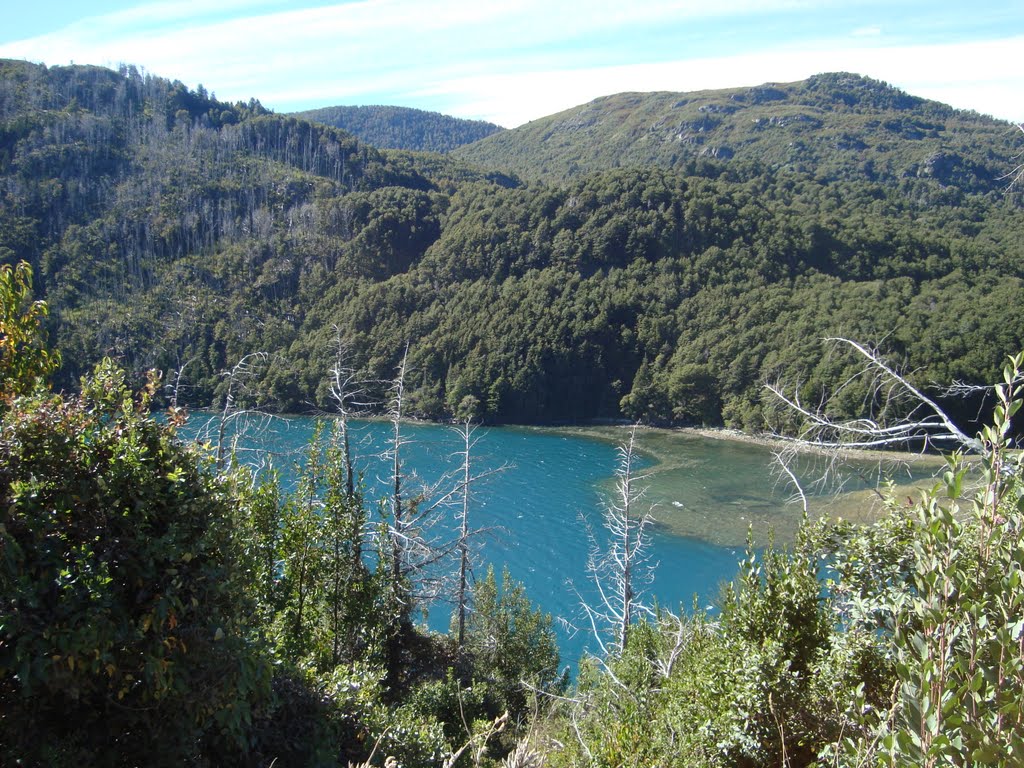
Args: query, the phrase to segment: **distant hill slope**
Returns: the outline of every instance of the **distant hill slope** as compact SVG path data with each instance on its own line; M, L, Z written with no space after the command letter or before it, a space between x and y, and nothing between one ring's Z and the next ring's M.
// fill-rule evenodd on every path
M457 149L455 155L478 165L506 169L524 177L560 181L615 167L653 166L684 169L711 157L735 165L755 162L768 169L791 169L827 180L858 179L887 182L910 177L927 177L969 192L988 191L1005 184L1001 181L1020 136L1007 123L909 95L882 82L847 73L829 73L792 83L686 93L625 93L604 97Z
M295 113L295 116L343 129L377 148L440 152L448 152L460 146L478 141L505 129L489 122L461 119L439 113L394 106L334 106Z

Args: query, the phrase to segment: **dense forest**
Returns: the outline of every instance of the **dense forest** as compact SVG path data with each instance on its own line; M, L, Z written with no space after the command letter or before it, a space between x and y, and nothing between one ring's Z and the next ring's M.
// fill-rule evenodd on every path
M503 129L499 126L484 121L460 119L434 112L394 106L333 106L292 113L296 117L339 128L380 149L394 149L431 152L448 152L460 146L475 142Z
M556 184L466 165L451 155L379 150L338 129L268 112L257 102L227 104L200 90L124 68L52 67L9 61L0 65L0 260L32 264L38 295L49 302L48 330L64 357L55 382L70 390L102 355L115 358L138 384L148 368L165 371L182 403L222 406L230 384L224 374L253 352L266 356L239 401L292 412L328 405L325 377L342 342L363 380L388 382L409 343L409 415L448 419L469 394L490 422L564 422L623 417L658 424L725 424L750 429L787 429L787 419L764 400L763 384L786 375L808 403L849 376L853 362L825 354L820 338L836 334L877 342L919 382L992 380L1002 352L1024 346L1020 325L1006 321L1024 307L1021 194L1004 189L1018 135L1006 124L914 99L879 83L843 75L819 76L799 85L774 87L758 108L789 108L812 93L822 123L804 164L777 163L763 142L745 154L679 158L667 167L651 167L626 152L600 168ZM869 408L873 393L854 387L835 406L844 416ZM687 97L695 104L755 102L727 93ZM863 148L835 146L839 129L855 136ZM790 143L789 125L759 135ZM895 120L917 125L920 135L887 127ZM611 98L610 123L629 100ZM948 404L966 419L977 407ZM939 151L957 162L928 162ZM506 141L514 130L478 142ZM369 397L382 403L385 386ZM579 147L595 145L581 133Z

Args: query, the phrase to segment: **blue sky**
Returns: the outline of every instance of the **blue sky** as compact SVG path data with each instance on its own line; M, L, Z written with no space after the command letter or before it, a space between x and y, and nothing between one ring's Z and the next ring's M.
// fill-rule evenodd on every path
M795 81L823 71L850 71L884 80L911 93L1017 122L1024 122L1024 2L1018 0L714 0L352 0L340 3L314 0L181 0L174 2L127 2L123 0L23 2L7 10L0 33L0 57L27 59L48 64L135 64L154 74L205 87L226 101L255 98L279 112L339 104L397 104L492 121L509 128L608 94L624 91L683 91Z

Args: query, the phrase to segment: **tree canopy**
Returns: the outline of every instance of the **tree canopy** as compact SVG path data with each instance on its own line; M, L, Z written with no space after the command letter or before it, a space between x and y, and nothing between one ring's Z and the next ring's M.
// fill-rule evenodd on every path
M269 113L256 102L232 104L129 68L45 67L8 61L0 69L0 178L0 260L30 262L51 312L46 326L64 358L56 383L69 388L104 354L117 359L138 385L149 367L173 373L182 403L219 404L227 393L224 372L253 351L271 356L253 383L251 401L290 412L327 406L325 377L338 333L353 347L353 364L365 380L388 381L405 340L410 342L409 414L448 419L467 395L478 399L481 417L490 422L565 422L621 417L658 424L725 424L751 429L784 427L762 396L762 385L786 370L808 402L850 373L825 352L819 338L836 335L880 342L921 382L989 380L1001 350L1022 346L1021 329L1004 319L1022 306L1021 192L1005 192L997 176L1010 170L1017 134L1002 123L911 97L874 81L836 74L772 89L691 95L680 110L730 105L735 120L755 109L821 110L821 128L804 127L816 148L806 163L775 162L769 149L787 145L791 123L757 132L749 153L661 164L630 154L554 185L472 168L449 156L377 150L334 128ZM639 119L665 95L592 104ZM939 152L959 152L966 175L918 172ZM869 393L850 390L842 407L852 416ZM863 170L871 152L885 152L886 172ZM868 149L835 148L840 127ZM933 127L909 132L885 127L896 120ZM582 133L571 146L585 148L594 144ZM969 418L977 404L967 403L956 415Z

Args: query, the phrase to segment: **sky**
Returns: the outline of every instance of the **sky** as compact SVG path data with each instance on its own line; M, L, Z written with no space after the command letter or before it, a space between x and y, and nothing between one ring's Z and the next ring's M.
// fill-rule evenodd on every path
M1024 122L1024 1L1020 0L524 0L186 0L151 2L124 0L39 0L11 5L0 28L0 56L48 64L135 65L149 73L205 88L226 102L256 98L274 111L287 112L324 106L382 104L414 107L513 127L603 96L624 91L687 91L797 81L821 72L848 71L882 80L913 94L1019 123Z

